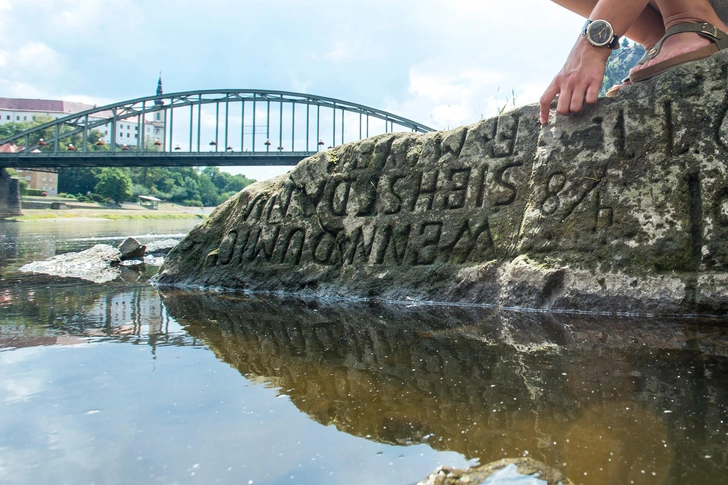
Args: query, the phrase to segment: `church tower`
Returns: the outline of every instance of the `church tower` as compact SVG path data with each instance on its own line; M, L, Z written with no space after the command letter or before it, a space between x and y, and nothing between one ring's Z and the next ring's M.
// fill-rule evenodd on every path
M160 72L156 92L156 96L163 96L163 91L161 75L161 70ZM164 106L164 99L158 99L154 101L155 106L161 107ZM161 117L161 113L158 111L155 115L155 121L162 121Z
M157 96L161 96L163 95L163 91L161 75L161 70L160 73L157 86L156 93ZM159 106L163 106L165 102L161 99L155 100L155 105Z

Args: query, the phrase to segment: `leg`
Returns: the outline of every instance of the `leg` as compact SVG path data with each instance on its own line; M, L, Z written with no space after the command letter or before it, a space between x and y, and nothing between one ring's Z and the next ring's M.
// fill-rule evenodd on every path
M649 6L644 10L627 31L625 35L629 38L641 44L646 48L650 48L655 45L664 34L665 30L663 19L656 4L652 0ZM551 0L555 3L585 18L588 19L599 0Z

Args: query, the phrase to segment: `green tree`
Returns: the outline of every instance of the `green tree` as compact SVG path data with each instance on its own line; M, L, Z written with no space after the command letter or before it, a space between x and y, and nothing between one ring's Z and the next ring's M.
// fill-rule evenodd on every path
M220 196L217 188L209 177L205 175L201 175L199 182L199 192L201 200L204 206L214 206L218 205Z
M132 197L132 182L131 177L122 169L114 167L110 168L104 168L101 172L98 183L95 187L95 192L105 197L112 199L118 204L128 200Z
M80 167L66 167L60 169L58 175L58 188L59 192L71 194L80 194L84 195L95 190L96 185L99 183L99 177L102 171L100 168Z
M629 75L629 70L636 65L645 52L644 48L639 44L631 43L625 38L622 42L620 49L613 51L607 62L604 79L599 95L603 97L612 86L621 84L622 80Z
M22 132L55 120L50 116L35 116L32 121L16 122L12 122L0 125L0 139L8 138ZM30 146L34 146L41 151L53 151L56 149L52 141L55 136L55 128L47 128L28 137ZM62 135L76 129L73 127L65 125L59 128L59 135L61 139L58 147L58 151L68 151L68 145L71 144L79 150L82 149L83 141L83 136L79 133L63 138ZM108 146L100 146L96 144L100 138L103 138L103 133L98 130L92 130L88 132L86 150L93 151L108 150ZM19 146L24 146L25 139L15 140L15 144ZM42 138L47 144L39 147L38 145Z

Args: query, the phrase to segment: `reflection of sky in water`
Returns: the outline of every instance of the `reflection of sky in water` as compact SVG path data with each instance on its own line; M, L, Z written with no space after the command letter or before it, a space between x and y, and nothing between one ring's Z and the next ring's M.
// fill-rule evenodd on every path
M68 347L37 347L0 352L0 482L9 484L48 483L232 483L359 483L363 484L414 483L442 463L455 466L467 466L465 460L455 453L438 453L423 445L403 448L375 443L339 432L332 426L324 426L308 419L284 396L279 396L276 390L249 382L207 350L197 347L159 347L153 360L149 347L108 343L89 343Z
M511 464L496 472L479 485L547 485L546 481L530 476L521 475L517 470L516 465Z

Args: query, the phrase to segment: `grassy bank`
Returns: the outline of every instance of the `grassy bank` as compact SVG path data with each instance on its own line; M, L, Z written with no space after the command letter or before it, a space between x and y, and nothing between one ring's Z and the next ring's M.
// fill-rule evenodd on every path
M24 221L36 221L62 219L60 220L81 219L129 220L167 220L190 219L204 219L208 216L204 214L183 213L179 212L173 213L128 211L121 209L119 210L87 210L69 211L47 210L24 210L23 215L7 218L7 220Z
M50 209L50 202L70 203L67 199L48 197L28 197L23 199L25 201L45 204L47 208L40 207L36 208L22 208L22 215L8 218L6 220L25 221L71 220L89 220L93 219L114 220L165 220L188 219L204 219L211 213L214 208L195 208L182 206L165 202L159 204L159 210L151 210L134 203L124 203L118 209L93 203L80 203L73 201L74 208L56 209Z

